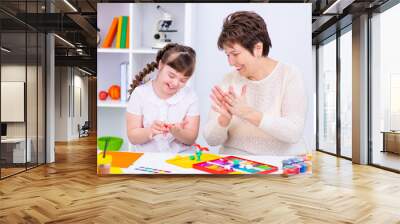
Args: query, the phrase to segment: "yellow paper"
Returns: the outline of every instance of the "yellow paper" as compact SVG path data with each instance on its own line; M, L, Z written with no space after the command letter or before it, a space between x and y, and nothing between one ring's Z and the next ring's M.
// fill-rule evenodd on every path
M121 39L122 27L122 16L117 17L119 18L118 24L117 35L116 44L116 48L120 48Z

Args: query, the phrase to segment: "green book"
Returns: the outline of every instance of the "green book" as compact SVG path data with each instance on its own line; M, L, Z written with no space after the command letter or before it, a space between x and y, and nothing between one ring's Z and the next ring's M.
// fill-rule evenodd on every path
M127 16L123 16L122 21L122 26L121 39L121 43L120 48L126 48L127 46L127 34L128 36L127 32L128 18Z

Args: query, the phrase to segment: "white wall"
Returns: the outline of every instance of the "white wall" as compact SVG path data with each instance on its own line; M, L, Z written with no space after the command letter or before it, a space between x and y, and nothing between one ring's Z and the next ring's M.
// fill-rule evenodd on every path
M68 128L67 124L68 118L68 88L69 84L68 73L68 67L56 67L55 70L55 122L56 126L55 131L55 141L68 141Z
M316 73L317 75L316 67L317 61L316 55L317 53L316 46L313 45L312 48L312 75L314 78L314 83L315 88L313 92L312 103L312 110L311 108L313 119L312 123L313 125L313 138L311 139L311 143L310 147L313 149L316 149L316 124L317 126L316 121L316 98L317 95L316 90Z
M25 78L27 71L29 75L30 74L36 74L36 67L30 66L25 67L25 65L11 64L7 65L1 65L1 81L11 81L26 82ZM7 137L25 137L25 130L26 122L8 122L7 129ZM29 124L28 127L28 137L32 130L36 130L36 126L33 127L32 121L36 121L36 113L28 113L27 116ZM36 88L33 93L27 93L27 103L31 103L36 96ZM1 108L1 110L6 110L10 108ZM34 104L35 108L38 106ZM28 112L32 112L29 109ZM36 85L36 82L33 84Z
M23 104L19 112L24 114L26 111L26 120L22 122L7 122L7 137L11 138L16 137L20 138L25 136L29 139L32 159L35 163L37 158L39 158L39 163L44 163L44 124L45 126L44 117L44 98L43 79L44 75L40 66L36 66L16 64L3 64L1 67L1 81L20 82L24 82L26 85L26 108ZM4 107L0 109L9 113L14 111L8 111L13 109L11 108ZM2 98L7 96L2 95ZM37 153L40 155L37 157Z
M75 70L74 81L75 90L74 94L76 94L74 98L75 100L75 110L74 117L72 120L72 127L71 132L72 138L79 138L79 134L77 128L78 124L83 125L85 121L88 121L88 80L87 76L82 76L82 73L79 72L81 71ZM80 115L79 108L77 107L80 103L76 100L81 100L80 106L81 106L81 113ZM80 88L80 95L81 95L80 99L77 97L79 93L77 92Z
M55 141L67 141L78 138L78 130L77 128L78 124L83 125L88 119L88 78L83 76L83 73L76 69L69 67L56 67L55 72L56 73L55 78L55 122L56 126ZM82 114L79 113L79 108L77 108L79 97L76 97L80 88L81 98ZM75 107L73 106L75 102Z
M281 4L250 3L240 4L196 4L194 7L195 14L193 32L197 35L193 37L193 46L196 50L197 54L197 65L195 75L195 88L200 98L201 129L203 127L207 119L208 112L211 107L209 96L212 86L221 81L224 75L232 70L227 61L225 54L217 49L217 40L220 33L224 18L230 13L241 10L247 10L256 12L264 18L267 24L267 28L272 42L272 46L269 56L279 61L295 66L303 73L306 85L308 99L308 111L304 137L307 142L307 149L315 149L315 137L314 133L315 125L315 110L313 101L315 93L315 74L312 67L311 10L311 4ZM201 144L208 145L200 134L198 141Z

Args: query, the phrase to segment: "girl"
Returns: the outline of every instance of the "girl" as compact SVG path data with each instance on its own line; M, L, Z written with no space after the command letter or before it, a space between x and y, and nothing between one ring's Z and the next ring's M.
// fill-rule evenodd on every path
M149 64L136 76L131 85L130 94L131 94L127 109L127 127L128 137L131 143L135 145L138 151L143 152L170 152L177 153L189 149L196 139L198 135L200 117L198 109L198 100L196 95L193 90L186 86L187 81L193 74L195 67L196 55L194 50L190 47L177 44L168 44L158 52L155 62ZM147 82L143 81L145 77L155 69L159 69L156 78Z

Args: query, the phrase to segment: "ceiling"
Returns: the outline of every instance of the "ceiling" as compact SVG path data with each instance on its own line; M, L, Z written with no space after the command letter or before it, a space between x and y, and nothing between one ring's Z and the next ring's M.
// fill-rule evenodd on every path
M62 38L76 46L72 47L59 38L55 38L56 65L73 65L88 69L95 73L96 69L96 47L97 13L96 11L97 3L110 2L176 2L176 0L172 1L141 1L107 0L68 0L72 7L67 4L64 0L48 0L47 9L45 0L0 0L0 17L1 29L3 33L2 38L2 45L13 49L13 54L8 56L17 56L35 54L37 47L37 42L34 35L28 35L27 41L24 35L18 35L19 32L31 31L48 32L54 32ZM235 1L229 0L221 0L217 2L265 2L274 3L278 2L283 3L312 3L312 35L314 44L335 32L339 20L346 21L346 17L351 24L351 17L367 10L374 9L388 0L335 0L319 0L259 0L247 1L239 0ZM194 0L191 2L209 2L201 0ZM341 22L341 26L346 26L346 22ZM25 44L26 40L28 44L25 52ZM51 7L53 13L48 13ZM39 45L40 50L43 46Z

